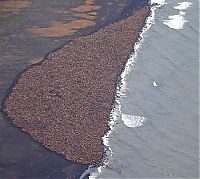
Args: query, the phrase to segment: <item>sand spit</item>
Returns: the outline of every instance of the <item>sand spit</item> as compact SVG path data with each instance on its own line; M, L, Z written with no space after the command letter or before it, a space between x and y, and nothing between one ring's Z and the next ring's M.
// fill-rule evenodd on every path
M133 45L137 40L139 34L150 11L150 6L145 6L135 12L130 16L107 26L88 36L78 38L69 43L59 50L48 55L46 60L22 73L16 85L14 86L10 95L4 104L3 109L12 120L14 124L32 136L32 138L41 143L47 148L60 154L64 155L66 159L85 164L93 163L101 161L104 151L102 138L108 129L108 122L114 96L117 76L122 72L128 57L129 52L133 49Z

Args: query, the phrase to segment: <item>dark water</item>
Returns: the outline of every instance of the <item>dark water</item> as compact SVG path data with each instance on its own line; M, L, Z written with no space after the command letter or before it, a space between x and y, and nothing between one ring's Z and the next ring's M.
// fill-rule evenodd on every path
M64 44L71 39L80 36L90 33L110 22L114 21L129 13L137 7L145 3L145 2L137 0L104 0L100 1L90 0L54 0L50 1L46 0L37 1L39 0L22 1L6 0L0 2L0 104L9 93L13 82L15 82L16 76L30 66L42 60L45 55L52 50ZM62 156L50 151L31 139L26 133L22 132L12 124L10 120L1 111L0 116L0 178L78 178L85 170L88 166L75 163L65 160Z
M175 8L182 2L178 0L170 1L166 0L166 4L156 10L155 23L144 35L144 39L137 54L134 65L130 67L130 70L125 79L126 84L125 89L125 94L119 99L121 108L117 117L118 119L115 125L114 131L110 137L109 144L113 153L108 164L97 178L199 178L199 7L197 1L190 0L192 6L181 10ZM176 20L174 24L170 27L162 23L171 16L180 14L181 11L186 22L183 27L179 29L175 28L181 19ZM134 123L138 116L146 118L140 126L127 126L128 119Z

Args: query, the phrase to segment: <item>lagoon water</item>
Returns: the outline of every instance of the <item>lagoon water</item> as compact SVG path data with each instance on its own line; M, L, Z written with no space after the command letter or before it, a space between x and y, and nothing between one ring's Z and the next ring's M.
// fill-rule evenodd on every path
M144 1L136 0L115 0L103 0L99 1L91 0L44 0L40 1L36 0L25 0L21 1L5 0L0 0L0 88L0 105L5 100L10 92L10 87L14 85L22 71L39 62L45 58L48 53L54 51L59 47L76 37L83 36L93 32L106 24L117 20L121 18L121 14L127 14L137 7L145 3ZM55 179L68 178L77 178L86 170L88 166L66 160L64 157L43 147L42 145L35 141L27 134L15 126L2 110L2 106L0 106L0 178L51 178Z
M199 37L198 20L199 10L198 1L192 0L185 2L178 0L170 1L168 0L160 7L155 10L155 20L150 29L143 34L143 40L140 44L137 54L129 68L128 72L124 77L122 86L123 90L119 99L117 99L115 107L115 122L111 133L107 142L111 151L105 165L91 174L89 178L199 178L199 53Z

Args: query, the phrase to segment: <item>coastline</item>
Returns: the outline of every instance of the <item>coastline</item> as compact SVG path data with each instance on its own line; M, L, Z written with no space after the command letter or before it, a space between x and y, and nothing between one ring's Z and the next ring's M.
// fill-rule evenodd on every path
M197 29L198 24L194 17L197 12L197 7L185 10L186 16L188 20L183 29L175 30L177 28L172 28L163 23L164 19L174 13L173 9L182 3L177 2L167 3L163 2L155 5L156 11L152 13L151 21L154 25L143 36L145 42L138 44L139 52L130 57L132 62L130 65L130 70L127 69L127 74L123 75L122 87L120 94L119 104L121 108L117 117L112 134L109 139L105 138L105 141L111 149L111 155L105 163L89 176L92 178L144 178L181 177L198 178L199 167L198 162L198 127L194 124L198 124L198 100L190 100L198 91L198 83L191 82L193 77L198 80L198 68L194 66L197 62L198 53L194 53L196 48L191 48L188 52L190 55L183 53L177 56L178 51L186 52L191 41L199 43L195 40L199 33L193 33L191 26ZM143 116L147 119L141 127L128 125L125 122L127 113L135 122L134 116ZM189 43L185 42L185 44L178 47L175 46L186 38L191 40ZM181 61L188 65L187 70L179 70L185 67ZM176 43L172 45L173 39L177 39ZM185 105L178 105L177 101L183 101L179 103ZM173 72L173 78L169 75ZM168 98L173 96L173 100ZM191 12L195 12L192 16ZM156 53L151 53L156 50Z
M115 130L119 128L118 120L122 120L124 124L128 127L126 123L122 119L122 109L121 100L126 97L127 79L127 75L129 75L132 67L133 67L136 61L135 60L137 59L138 53L143 43L144 39L144 34L148 32L151 27L155 22L155 13L156 9L164 5L164 3L157 3L152 2L150 7L151 11L149 16L148 16L140 34L139 35L138 40L134 45L134 49L130 54L129 52L129 57L125 66L118 78L116 86L115 101L114 99L112 110L110 114L110 119L109 123L110 131L109 129L103 138L103 142L107 149L106 153L106 157L102 165L96 167L90 166L88 168L85 173L81 174L83 178L89 174L89 179L91 178L92 179L102 177L102 175L108 168L108 170L112 170L119 174L121 173L120 167L116 169L114 165L113 167L113 163L115 163L115 156L114 158L115 153L113 153L111 144L110 143L110 139L115 138L114 136ZM129 123L129 125L132 125L136 127L135 124Z
M74 161L82 163L94 163L92 162L100 161L102 158L102 150L103 150L101 141L98 145L98 149L96 148L98 155L98 157L97 157L91 161L80 159L73 159L73 154L70 159L68 156L66 158L71 160ZM25 125L19 121L17 123L16 119L15 121L13 121L17 126L23 128L27 133L31 134L32 137L38 141L42 143L44 142L45 143L44 139L38 138L37 135L34 134L40 132L42 131L37 131L38 129L35 128L36 131L34 131L30 128L27 129ZM7 101L6 101L4 110L8 115L9 117L13 118L12 121L15 117L13 115L13 107L16 108L13 105L12 107L13 102L11 99L10 103ZM100 138L103 137L103 136L108 129L107 124L108 113L110 113L110 103L106 105L109 106L109 108L107 108L106 120L104 122L104 126L102 130L101 130L99 134ZM134 40L128 43L134 44L132 43L135 42L136 42L137 37L138 39L139 32L143 26L144 22L144 18L142 24L140 24L140 28L139 28ZM39 67L41 65L45 63L45 61L42 62L42 63L35 65L31 68L33 68L37 66ZM127 51L123 54L124 57L126 53L126 57L127 56L130 50L130 48L129 46L129 50L125 50ZM54 91L52 92L54 96L58 96L57 91ZM57 152L66 156L66 152L65 154L63 151L59 151ZM45 125L44 124L40 125L40 124L34 123L34 125L36 124L41 126L37 127L45 127ZM55 148L50 148L50 150L55 151L57 150L58 146ZM117 75L119 75L122 69L121 68L119 70L117 67L118 71ZM50 59L53 58L54 58L52 54L50 55L46 57L49 58L51 55ZM121 64L120 68L122 66L124 67L124 62L125 64L126 60ZM92 128L92 131L90 128L88 132L92 132L95 128ZM48 149L49 148L48 146L49 144L47 143L43 145L45 145ZM114 92L112 88L111 96L113 96ZM148 14L149 10L146 15L145 18L150 14ZM26 72L21 75L23 75L28 72L26 70ZM122 20L118 22L122 22L124 20ZM15 89L14 87L15 92L19 89L15 90L16 86ZM11 108L8 106L10 105L12 106ZM99 149L99 147L101 149L101 153ZM132 17L130 16L125 19ZM34 74L31 74L31 78L32 76ZM20 84L19 81L17 85ZM20 104L15 104L18 106ZM32 126L33 124L31 124L31 127L34 127ZM91 137L90 141L90 143L92 139ZM84 38L86 37L82 37L80 38ZM94 33L98 33L98 30L97 32ZM13 93L12 91L11 96ZM27 70L30 71L30 70L31 69ZM24 85L26 85L25 82ZM15 98L14 96L13 100ZM44 133L45 132L41 133L44 134ZM35 77L37 78L36 75ZM21 115L20 118L22 117ZM80 143L80 138L79 141ZM118 23L117 21L116 23ZM115 24L114 22L113 24ZM79 37L78 39L80 39ZM130 44L128 45L130 46ZM51 70L53 70L52 68ZM54 88L53 90L55 90ZM112 99L111 101L113 101ZM22 100L21 102L23 102ZM26 125L28 124L24 124ZM40 137L42 137L41 135ZM89 137L88 135L87 137ZM91 145L90 147L92 147ZM73 44L73 41L72 42ZM15 101L16 103L16 100ZM105 122L106 121L106 124ZM77 126L77 123L76 124ZM33 136L34 135L34 138ZM69 148L68 149L69 151ZM87 149L88 151L88 148Z
M31 66L44 58L46 53L61 46L74 37L87 35L108 24L115 22L148 3L145 1L138 1L126 0L113 2L111 1L100 1L91 0L82 2L81 0L75 2L71 0L69 5L63 0L49 2L45 0L46 4L40 4L39 2L31 0L30 6L24 8L24 6L18 7L22 9L10 9L1 20L0 34L2 38L1 49L1 62L0 67L1 71L0 80L1 84L0 89L0 103L4 102L9 95L12 89L17 82L21 74L30 68ZM2 119L0 127L1 143L0 153L1 173L1 177L13 177L17 178L33 176L36 177L59 177L63 178L70 177L77 177L87 166L67 160L61 155L51 151L40 143L32 139L32 137L15 125L12 121L2 110L2 106L1 105L0 118ZM94 16L93 20L95 25L81 29L81 23L80 28L76 29L76 32L69 36L66 29L66 35L54 37L44 37L39 34L29 33L26 27L42 27L44 24L46 28L51 28L51 23L60 19L64 19L63 24L70 22L69 18L72 17L72 22L76 19L84 19L89 18L90 14ZM96 11L95 9L79 14L73 11L73 7L82 7L80 6L89 8L91 6L95 8L101 6L100 10ZM49 17L49 11L48 10L53 9ZM56 163L56 166L49 164L51 163ZM15 16L11 15L17 11ZM8 0L8 4L13 2ZM86 5L90 2L90 6ZM24 156L20 156L23 152ZM52 4L56 5L56 9L53 5ZM92 14L93 11L97 13ZM43 18L41 20L41 14ZM18 28L19 24L21 28Z

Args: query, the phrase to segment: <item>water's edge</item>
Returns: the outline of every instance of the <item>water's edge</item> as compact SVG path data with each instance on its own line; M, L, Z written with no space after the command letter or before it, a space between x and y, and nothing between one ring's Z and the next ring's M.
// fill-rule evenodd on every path
M40 65L44 59L45 60L46 60L48 55L60 49L65 45L69 43L69 42L73 40L74 39L69 39L69 40L60 46L52 50L46 54L44 56L42 61L38 63L30 65L31 66L26 67L23 71L18 74L12 82L12 83L9 88L9 90L7 90L5 95L2 101L1 102L1 109L0 109L3 116L3 118L8 118L6 114L3 112L4 104L5 101L8 97L12 91L12 89L17 83L22 74L23 73L34 66ZM95 31L91 32L87 32L81 36L85 36L90 34L98 30L97 28ZM118 20L122 19L123 18L127 18L124 16L128 16L127 13L123 13L124 15L119 19ZM11 126L16 127L13 123L12 125L11 119L7 119L9 120L8 123L10 123ZM117 20L112 21L114 22L109 22L109 23L104 26L106 26L110 24L115 22ZM129 16L130 15L134 12L129 12ZM25 132L19 131L23 133Z

